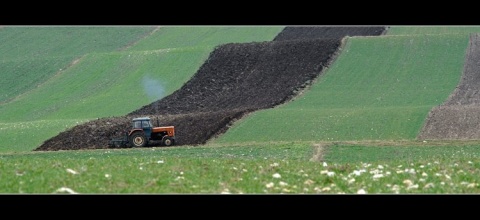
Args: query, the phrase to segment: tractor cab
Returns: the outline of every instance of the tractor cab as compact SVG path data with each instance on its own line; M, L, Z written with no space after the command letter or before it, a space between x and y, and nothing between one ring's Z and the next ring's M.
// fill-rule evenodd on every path
M143 130L144 131L146 136L150 138L153 126L149 117L139 117L141 118L136 118L132 119L132 130L139 129Z
M134 118L132 121L132 128L135 129L152 128L153 126L150 120L150 118L146 117L143 117L139 118Z

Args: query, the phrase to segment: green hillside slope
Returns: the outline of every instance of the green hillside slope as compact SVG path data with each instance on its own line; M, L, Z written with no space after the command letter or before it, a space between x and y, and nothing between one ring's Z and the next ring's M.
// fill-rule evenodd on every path
M252 42L271 41L277 34L283 30L284 26L219 26L215 27L203 26L162 26L150 36L134 45L127 50L134 51L140 51L156 49L160 49L186 47L201 47L208 46L213 47L217 45L234 42L237 43Z
M209 48L199 48L195 49L173 49L169 51L129 52L96 53L87 55L79 60L77 64L57 75L29 93L6 105L0 106L0 121L6 122L39 120L46 119L71 119L103 117L124 115L140 107L164 96L172 92L186 82L207 57L209 52Z
M156 28L154 27L61 27L56 26L48 27L8 26L0 29L0 70L0 105L29 90L44 82L58 72L68 67L74 60L87 53L94 52L106 52L120 50L128 46L149 34Z
M342 52L327 72L305 94L294 101L277 108L258 112L240 121L223 135L212 142L219 143L269 141L329 141L352 140L387 140L414 139L421 128L424 120L431 108L443 102L453 90L459 81L462 72L465 54L468 43L468 35L453 35L361 37L349 38Z
M476 33L480 33L480 26L393 26L388 29L386 35L405 35L426 34L463 34Z

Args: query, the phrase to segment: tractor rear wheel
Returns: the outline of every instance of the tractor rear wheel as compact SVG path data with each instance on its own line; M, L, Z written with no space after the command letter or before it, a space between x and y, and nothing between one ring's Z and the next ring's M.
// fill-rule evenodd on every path
M143 132L136 132L130 136L130 144L134 147L143 147L147 145L147 140Z

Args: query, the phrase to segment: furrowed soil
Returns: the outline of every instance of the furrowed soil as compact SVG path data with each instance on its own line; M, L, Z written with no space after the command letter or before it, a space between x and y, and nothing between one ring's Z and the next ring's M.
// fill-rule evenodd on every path
M154 126L175 126L176 136L175 145L198 145L205 144L209 139L225 132L233 122L253 111L275 107L288 101L312 83L333 60L344 36L374 36L383 34L387 27L368 27L286 27L273 41L267 42L243 43L232 43L219 46L214 49L207 60L192 78L179 89L172 94L121 117L102 118L76 126L44 142L36 151L74 150L85 149L98 149L109 148L108 143L111 138L124 134L131 126L131 119L137 117L150 116Z
M465 61L463 74L459 84L454 91L443 104L432 109L427 118L424 126L418 137L421 140L429 139L448 140L446 139L463 140L480 139L480 54L480 34L472 34L470 38Z

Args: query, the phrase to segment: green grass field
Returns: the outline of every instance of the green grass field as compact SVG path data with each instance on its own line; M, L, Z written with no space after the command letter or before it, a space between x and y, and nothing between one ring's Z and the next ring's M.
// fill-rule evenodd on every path
M265 145L236 145L217 147L212 146L102 150L0 154L0 193L26 194L76 194L130 194L134 193L161 194L182 194L186 193L215 194L231 193L236 194L356 194L368 193L372 194L447 193L479 193L480 171L479 147L475 146L415 146L415 142L407 146L378 146L343 144L330 145L324 150L329 153L323 160L315 161L311 159L315 152L315 147L309 144L292 142L283 144L273 143Z
M418 35L433 34L465 34L467 35L471 33L480 33L480 26L475 26L470 26L394 26L390 27L386 34L389 35L415 35L420 34Z
M411 36L355 37L349 38L339 57L333 64L304 95L291 102L277 108L256 112L240 121L212 143L230 143L284 141L296 140L303 141L388 140L414 139L420 130L427 115L431 108L442 103L454 89L458 83L463 70L463 63L469 38L465 35L436 35L426 36Z

